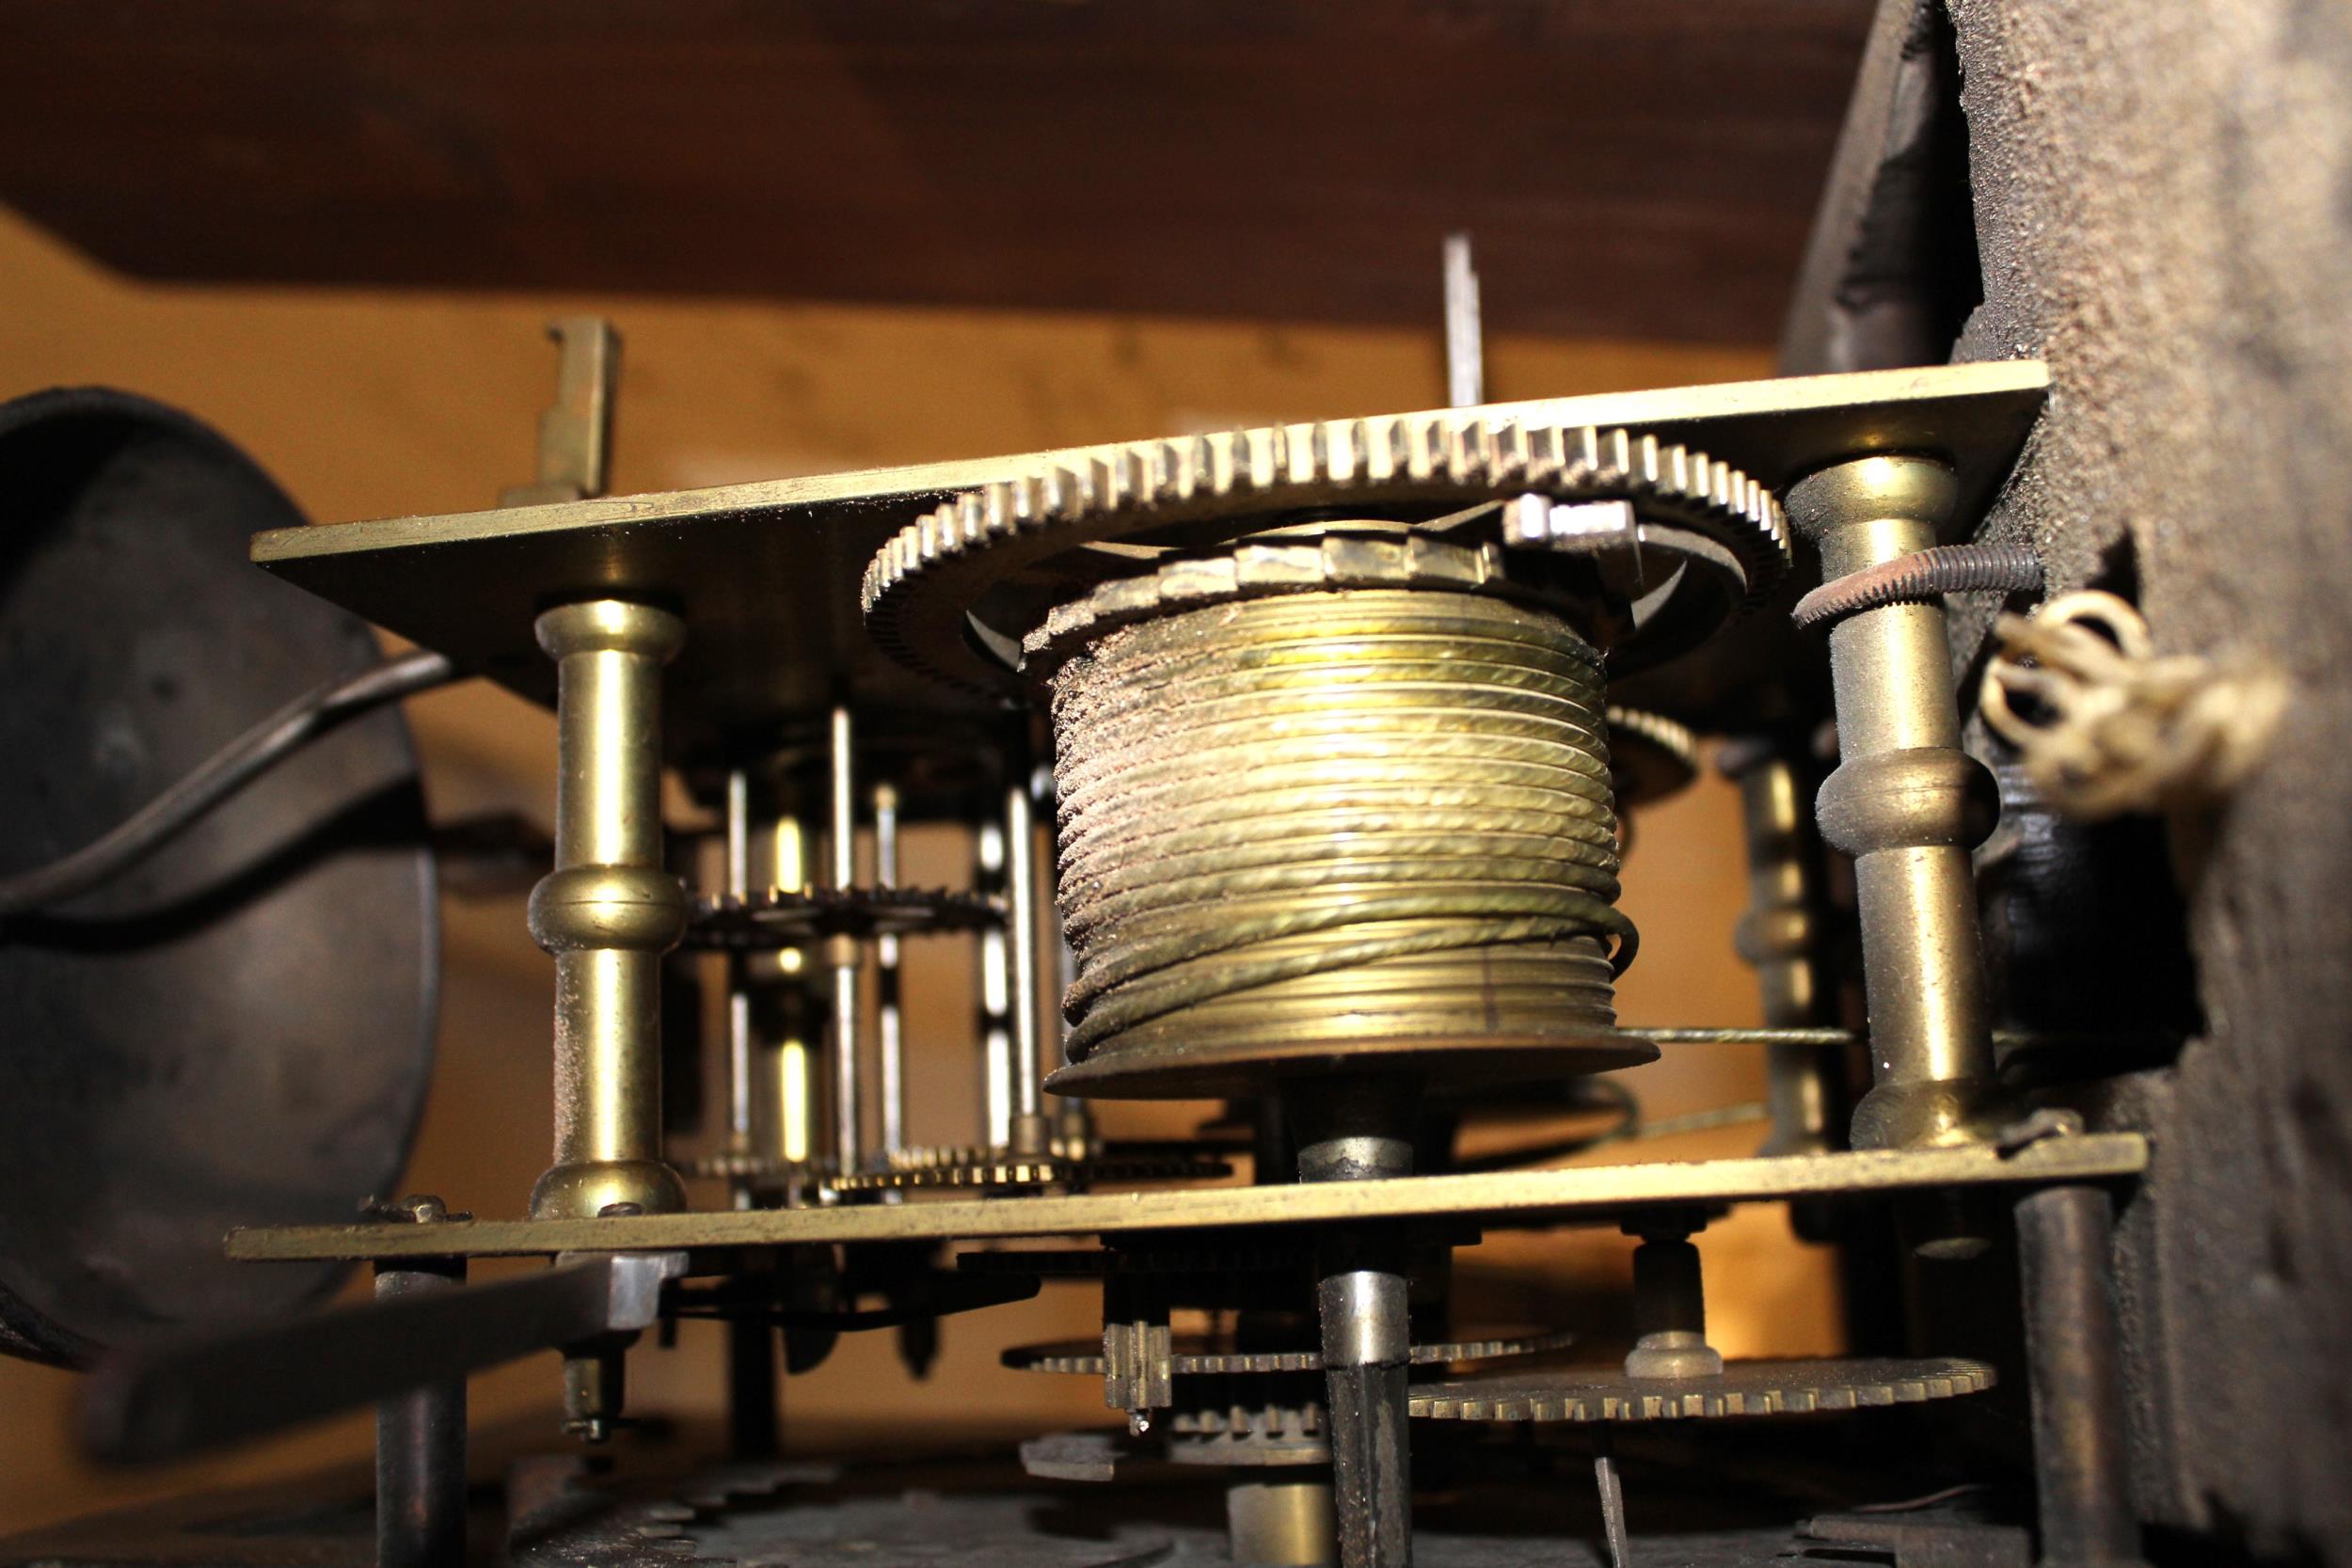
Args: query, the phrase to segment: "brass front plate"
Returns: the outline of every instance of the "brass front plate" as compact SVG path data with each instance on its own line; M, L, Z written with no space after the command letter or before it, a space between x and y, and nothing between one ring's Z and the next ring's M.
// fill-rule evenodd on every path
M2128 1178L2146 1168L2150 1146L2136 1132L2052 1137L2008 1154L1985 1146L1586 1167L1334 1182L785 1210L725 1211L580 1220L454 1221L427 1226L362 1224L237 1230L226 1239L230 1257L249 1260L511 1255L782 1246L808 1243L896 1242L1086 1235L1342 1221L1445 1217L1496 1228L1603 1219L1652 1206L1681 1207L1965 1187L2028 1186Z
M275 531L255 536L252 558L263 567L544 705L552 702L552 669L532 641L533 616L558 599L604 595L652 598L684 610L688 641L666 683L668 753L678 760L703 755L727 732L823 714L840 679L882 726L954 715L985 721L992 706L900 669L871 646L860 625L856 587L867 560L904 523L962 491L1036 466L1029 457L982 459L480 512ZM2011 465L2047 394L2046 367L2024 360L1715 385L1495 405L1494 412L1641 431L1693 445L1776 487L1833 459L1873 451L1922 452L1951 460L1962 478L1961 516L1973 517ZM1081 448L1058 455L1077 464L1100 449Z

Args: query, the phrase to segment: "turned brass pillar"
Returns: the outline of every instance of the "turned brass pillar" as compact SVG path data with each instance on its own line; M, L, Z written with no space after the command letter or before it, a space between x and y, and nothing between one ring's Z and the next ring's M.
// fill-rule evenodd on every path
M689 911L681 881L664 869L660 789L660 682L662 666L679 650L685 630L679 617L652 607L606 598L549 610L535 623L539 644L558 663L560 762L554 871L535 887L529 905L532 935L556 960L554 1164L534 1186L531 1212L537 1217L590 1217L623 1204L649 1212L683 1209L686 1197L678 1178L661 1158L660 985L661 956L682 938Z
M1970 849L1989 829L1994 794L1990 772L1963 751L1945 610L1933 601L1883 606L1848 616L1829 635L1841 762L1817 797L1817 820L1825 842L1853 856L1875 1086L1856 1108L1851 1134L1857 1148L1913 1147L1969 1141L2004 1119L1993 1062ZM1836 465L1799 482L1785 497L1788 516L1819 547L1826 581L1928 548L1953 507L1956 491L1950 468L1925 457L1872 456Z

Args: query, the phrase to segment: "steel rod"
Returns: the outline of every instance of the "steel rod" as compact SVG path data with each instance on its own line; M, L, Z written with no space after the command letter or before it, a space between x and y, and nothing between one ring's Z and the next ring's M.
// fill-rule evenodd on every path
M839 1171L861 1169L863 1157L859 1075L859 989L860 945L854 938L830 938L827 955L832 973L831 1004L833 1048L835 1156ZM855 803L852 716L845 705L832 709L830 732L830 885L847 890L855 884Z
M1473 262L1470 236L1459 232L1448 235L1443 244L1443 295L1449 404L1458 408L1477 405L1485 402L1480 285Z
M2125 1442L2125 1387L2118 1316L2111 1285L2112 1223L2110 1196L2101 1188L2068 1184L2032 1193L2016 1205L2027 1345L2040 1521L2040 1562L2058 1568L2138 1563L2140 1544Z
M1004 1150L1011 1145L1014 1109L1014 1044L1010 1022L1012 982L1009 939L1003 926L993 926L982 931L978 947L979 1027L981 1041L981 1089L987 1145ZM1001 824L987 821L976 832L974 892L985 895L1003 892L1007 859L1005 835Z
M378 1403L375 1446L375 1499L378 1568L461 1568L466 1557L467 1438L467 1389L463 1375L429 1384ZM466 1270L461 1259L416 1259L378 1269L374 1284L376 1300L384 1302L462 1290Z
M1038 854L1029 781L1025 768L1015 766L1004 796L1004 818L1008 943L1011 988L1009 999L1013 1100L1012 1145L1025 1152L1042 1152L1044 1135L1041 1113L1041 1046L1039 1023Z
M1328 1405L1328 1433L1341 1560L1345 1568L1407 1568L1412 1560L1407 1377L1411 1334L1408 1318L1407 1261L1392 1235L1352 1229L1329 1233L1317 1249L1317 1301ZM1296 1131L1301 1183L1356 1183L1407 1177L1412 1168L1409 1100L1383 1085L1343 1084L1288 1104Z
M758 1316L729 1319L727 1323L727 1424L730 1454L739 1459L761 1459L774 1456L781 1449L781 1424L777 1402L777 1330L773 1323Z
M1724 772L1740 785L1750 878L1750 907L1736 930L1738 954L1756 971L1767 1024L1780 1029L1800 1029L1821 1023L1829 1002L1820 965L1820 921L1818 870L1819 848L1796 761L1788 752L1760 742L1726 751ZM1781 1041L1768 1047L1767 1077L1772 1129L1762 1153L1789 1154L1824 1150L1843 1142L1844 1128L1832 1125L1842 1106L1836 1078L1841 1063L1807 1042Z
M756 1045L753 1037L752 998L746 962L739 956L730 955L726 963L728 985L728 1130L731 1148L746 1152L752 1148L754 1132L754 1062ZM751 892L751 843L750 780L742 769L733 769L727 776L725 804L725 890L731 897L741 899Z
M886 1154L897 1155L905 1148L906 1091L900 984L900 940L893 934L877 938L877 1006L882 1146ZM875 840L876 885L894 889L898 883L898 799L896 789L887 784L875 785L872 796Z
M780 1013L765 1008L755 1019L778 1031L775 1038L761 1040L770 1080L761 1090L769 1104L771 1125L764 1147L779 1160L797 1162L817 1159L823 1143L822 1088L813 1066L822 1047L809 993L818 955L810 947L792 947L774 954L774 969L760 971L760 984L774 989L766 1000L784 1003ZM755 872L761 883L787 891L805 891L818 881L811 835L801 816L783 812L762 830L763 851ZM798 1191L799 1178L787 1178L787 1191Z

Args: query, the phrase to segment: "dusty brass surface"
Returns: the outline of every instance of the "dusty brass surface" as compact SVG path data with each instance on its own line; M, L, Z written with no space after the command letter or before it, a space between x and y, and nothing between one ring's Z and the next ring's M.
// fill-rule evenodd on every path
M554 1164L534 1187L531 1211L543 1217L585 1218L618 1204L656 1212L685 1207L684 1188L661 1158L660 984L661 958L686 929L688 907L682 884L662 869L663 841L660 804L660 670L683 641L683 623L668 611L618 600L589 600L551 610L538 619L539 639L559 668L559 776L554 871L535 888L529 907L532 936L556 960Z
M1406 1178L1374 1181L1224 1188L812 1209L653 1214L592 1220L450 1221L429 1228L365 1224L232 1230L225 1243L229 1256L244 1259L549 1255L569 1250L658 1251L842 1242L1074 1236L1387 1218L1452 1217L1499 1229L1621 1214L1646 1208L1878 1195L1947 1187L2021 1187L2133 1177L2147 1167L2150 1145L2136 1133L2091 1133L2045 1138L2009 1154L1982 1146Z
M1994 1080L1991 1033L1969 848L1982 834L1969 809L1972 779L1991 794L1990 775L1962 750L1944 607L1915 602L1872 609L1841 621L1829 636L1841 761L1818 797L1817 818L1825 840L1852 856L1862 931L1875 1086L1855 1110L1851 1134L1857 1147L1916 1146L1981 1137L2007 1116ZM1794 485L1788 498L1792 521L1819 546L1826 579L1859 571L1932 546L1959 500L1956 479L1947 465L1915 457L1864 457L1825 469Z
M1227 1487L1228 1542L1232 1561L1271 1568L1313 1568L1339 1562L1331 1486L1325 1481L1311 1477L1238 1481Z
M674 673L666 735L673 756L698 753L724 728L822 712L833 701L833 676L846 672L857 701L915 712L993 712L993 707L899 668L867 642L849 583L908 516L1027 467L1029 459L992 458L495 511L270 531L255 536L253 558L267 569L544 704L554 688L527 631L548 591L649 597L681 606L695 630ZM1492 407L1582 425L1622 426L1696 445L1768 484L1783 484L1825 454L1897 450L1940 453L1955 463L1964 509L1979 507L2011 462L2046 395L2047 371L2037 361L2010 361L1610 394ZM1059 457L1082 464L1106 449L1073 449Z
M1057 1091L1142 1098L1242 1092L1285 1074L1343 1067L1482 1077L1632 1065L1651 1053L1614 1035L1611 956L1630 957L1633 928L1615 910L1617 854L1597 655L1556 615L1478 595L1431 591L1365 590L1265 598L1168 616L1111 632L1054 677L1063 926L1080 964L1067 1005L1071 1065L1054 1077Z

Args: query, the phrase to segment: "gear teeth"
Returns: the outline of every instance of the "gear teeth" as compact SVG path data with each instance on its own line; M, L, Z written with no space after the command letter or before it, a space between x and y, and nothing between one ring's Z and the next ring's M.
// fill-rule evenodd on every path
M1630 475L1629 440L1622 431L1604 433L1587 427L1578 434L1576 444L1581 450L1574 463L1569 478L1578 484L1588 483L1607 465Z
M1203 478L1209 471L1209 448L1205 437L1195 436L1184 447L1170 443L1168 449L1169 485L1173 499L1189 500L1198 493Z
M1411 470L1411 447L1410 435L1403 419L1390 418L1376 421L1372 427L1375 440L1367 448L1373 458L1367 468L1366 478L1375 482L1391 481Z
M1656 437L1645 435L1632 442L1630 468L1636 483L1646 495L1655 496L1663 486L1661 449Z
M1170 1353L1171 1375L1179 1377L1267 1375L1319 1372L1325 1368L1319 1348L1254 1351L1210 1350L1180 1341ZM1564 1331L1534 1331L1473 1339L1444 1340L1410 1346L1407 1354L1409 1364L1424 1367L1535 1355L1565 1347L1576 1337ZM1009 1370L1073 1375L1103 1375L1105 1364L1101 1346L1090 1342L1083 1345L1059 1343L1008 1349L1000 1354L1000 1364Z
M835 1178L836 1190L847 1192L969 1189L988 1190L1115 1182L1215 1179L1229 1174L1230 1167L1220 1163L1176 1160L1142 1160L1076 1159L1051 1156L1011 1157L979 1164L930 1165L851 1172Z
M1648 710L1610 705L1603 713L1613 747L1619 736L1631 736L1667 753L1678 763L1695 771L1699 761L1699 737L1688 727L1668 717ZM1621 803L1625 798L1621 788L1619 797Z
M1495 1378L1417 1386L1409 1410L1414 1418L1472 1421L1552 1422L1635 1421L1787 1415L1886 1407L1963 1396L1992 1386L1993 1370L1982 1362L1950 1359L1912 1363L1838 1361L1731 1364L1719 1376L1683 1381L1632 1379L1612 1369L1563 1372L1549 1386L1535 1379Z
M1358 492L1376 502L1383 488L1436 487L1471 492L1525 489L1565 499L1628 499L1656 506L1727 544L1747 568L1753 602L1766 594L1789 559L1786 519L1771 491L1742 472L1677 443L1623 430L1573 426L1516 414L1471 410L1295 424L1125 444L1062 459L964 494L915 518L880 549L862 578L860 603L882 645L912 657L896 620L900 596L946 562L977 556L1000 541L1071 530L1075 543L1118 537L1118 527L1088 527L1115 515L1142 515L1231 501L1247 517L1251 497L1263 496L1269 515L1279 512L1285 490L1315 492L1303 505L1328 505L1332 490Z
M1049 610L1042 625L1029 632L1022 643L1027 659L1052 664L1078 644L1120 626L1168 611L1289 592L1321 589L1431 586L1474 593L1511 593L1512 586L1499 544L1465 545L1420 534L1374 538L1337 533L1308 541L1265 542L1240 546L1218 557L1175 559L1132 577L1119 578Z

